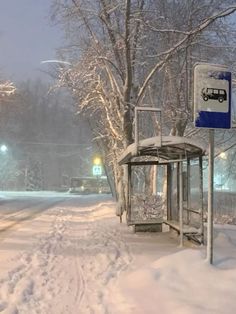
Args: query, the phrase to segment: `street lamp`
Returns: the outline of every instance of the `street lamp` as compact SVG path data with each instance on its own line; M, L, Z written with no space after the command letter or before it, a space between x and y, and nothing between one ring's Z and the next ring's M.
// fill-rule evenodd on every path
M101 165L102 161L101 163L101 158L99 157L95 157L93 160L93 164L96 165Z
M1 154L2 153L7 153L8 149L8 147L4 144L3 143L0 147Z

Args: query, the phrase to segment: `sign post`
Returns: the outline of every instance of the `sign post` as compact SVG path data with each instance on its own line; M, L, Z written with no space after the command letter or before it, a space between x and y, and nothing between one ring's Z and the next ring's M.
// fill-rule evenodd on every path
M213 203L214 197L214 129L210 129L209 132L209 155L208 176L208 209L207 230L207 259L208 263L213 264L213 209L214 201Z
M208 209L207 232L207 260L211 265L213 262L213 222L214 214L213 210L214 206L214 129L231 129L231 72L228 71L226 67L218 65L208 64L196 64L194 70L194 119L195 127L209 129L209 152L208 187Z

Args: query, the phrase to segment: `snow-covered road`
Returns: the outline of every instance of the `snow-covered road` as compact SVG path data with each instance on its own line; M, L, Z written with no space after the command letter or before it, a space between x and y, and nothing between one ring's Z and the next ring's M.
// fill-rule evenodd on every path
M100 203L97 202L97 197L72 197L60 198L60 205L51 205L59 200L54 198L54 203L50 197L46 207L44 202L44 208L52 207L39 213L34 220L21 222L17 227L17 231L8 232L6 238L0 242L1 255L6 258L0 262L1 267L0 280L0 295L1 299L0 312L7 313L122 313L122 305L125 301L114 288L112 284L118 278L120 273L129 265L132 259L127 246L123 240L119 228L118 220L114 220L114 203L109 196L100 197ZM15 213L11 214L14 219L19 213ZM38 197L34 202L39 206ZM110 206L110 211L106 209ZM27 203L27 199L23 200Z

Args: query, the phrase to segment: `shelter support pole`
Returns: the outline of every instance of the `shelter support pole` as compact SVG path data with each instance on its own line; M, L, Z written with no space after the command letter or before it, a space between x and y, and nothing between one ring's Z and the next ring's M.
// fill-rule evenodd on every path
M213 203L214 195L213 191L214 189L213 185L214 173L214 129L210 129L209 132L209 151L208 182L208 214L207 235L207 262L211 264L213 263Z
M138 127L139 129L138 124L138 113L136 107L135 110L135 115L134 120L135 118L134 131L134 141L135 139L134 144L135 142L134 146L135 144L135 155L137 155L138 151Z
M127 221L128 223L131 219L131 201L132 187L131 178L131 174L132 168L131 170L131 165L132 164L128 163L128 182L127 186L128 184L127 195L127 211L126 215Z
M157 194L157 165L153 165L153 181L152 181L153 183L152 194L155 195Z
M205 243L204 242L204 221L203 223L204 216L203 218L204 212L203 195L203 159L201 155L199 158L199 183L200 201L200 228L201 240L201 244Z
M172 166L171 164L167 164L167 196L167 220L172 220L172 176Z
M180 186L179 188L180 179L179 181L180 175L180 162L177 162L176 173L176 189L177 205L178 214L180 210L179 206L180 204L179 196L180 194Z
M180 247L184 246L183 245L183 162L181 161L177 164L179 164L179 219L180 237Z
M191 200L190 185L191 171L190 162L190 158L187 158L187 176L186 180L187 188L186 186L187 191L186 195L187 199L187 224L191 223L190 222L190 214L189 210L191 206Z

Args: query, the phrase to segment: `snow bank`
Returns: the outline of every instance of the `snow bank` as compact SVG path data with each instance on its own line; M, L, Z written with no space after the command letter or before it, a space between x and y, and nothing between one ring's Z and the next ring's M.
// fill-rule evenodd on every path
M150 313L199 314L206 313L229 314L236 313L236 290L235 286L236 278L236 248L232 239L225 233L220 232L215 241L215 259L214 266L209 265L205 260L205 249L186 249L179 252L162 257L149 265L132 273L128 276L125 290L129 292L133 300L139 304L140 313Z

